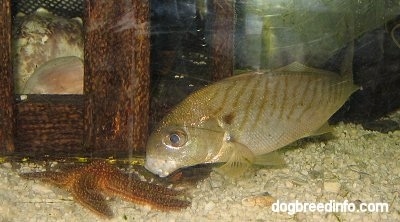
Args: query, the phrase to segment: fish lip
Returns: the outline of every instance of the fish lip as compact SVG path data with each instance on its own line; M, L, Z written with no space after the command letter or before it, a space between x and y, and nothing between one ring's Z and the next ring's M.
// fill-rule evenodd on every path
M157 175L161 177L166 177L172 172L177 169L175 161L171 161L152 159L146 159L144 167L149 171L152 173Z

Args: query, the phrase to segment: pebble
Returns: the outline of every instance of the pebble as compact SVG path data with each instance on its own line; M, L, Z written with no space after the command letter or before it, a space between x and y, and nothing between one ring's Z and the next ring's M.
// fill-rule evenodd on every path
M50 164L50 168L51 166L52 168L58 165L58 162L54 161Z
M45 186L40 184L33 184L31 188L32 190L33 191L38 194L44 194L51 193L53 192L51 188L49 186Z
M265 195L252 196L248 197L242 199L242 205L247 206L257 206L268 207L272 205L272 204L276 202L276 199L270 195L269 194L265 194Z
M3 163L2 166L3 168L10 169L12 168L12 166L10 162L5 162L7 163Z
M296 213L294 217L296 221L301 222L305 221L304 222L309 221L307 220L307 216L306 214L302 212L297 212L299 213Z
M285 187L290 188L294 187L293 186L293 183L290 181L285 181Z
M338 193L340 189L341 185L339 182L333 181L325 181L323 185L324 189L324 191L336 193Z
M347 170L345 174L347 178L354 180L356 180L360 178L360 174L357 172L353 170Z
M222 187L223 183L223 179L216 178L212 178L214 179L210 181L210 184L212 188L217 188Z
M301 174L306 176L307 174L308 176L308 171L307 170L303 170L302 169Z
M347 196L349 192L349 190L345 187L343 188L341 188L338 194L339 196L343 197L347 197Z
M212 201L210 201L205 205L204 210L208 212L209 211L215 208L215 203Z
M264 176L269 176L267 175L271 174L271 170L269 169L261 169L257 171L257 175Z
M319 171L315 170L311 170L309 173L310 178L313 179L321 178L323 177L323 173Z

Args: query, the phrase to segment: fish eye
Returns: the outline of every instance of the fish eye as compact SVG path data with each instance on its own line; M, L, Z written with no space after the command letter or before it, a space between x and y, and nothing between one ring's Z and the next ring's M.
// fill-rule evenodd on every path
M180 140L180 136L179 135L174 133L175 134L170 134L170 137L169 138L171 143L174 144L178 144Z
M186 144L187 140L187 135L184 131L178 130L170 132L166 135L163 141L164 144L171 148L178 148Z

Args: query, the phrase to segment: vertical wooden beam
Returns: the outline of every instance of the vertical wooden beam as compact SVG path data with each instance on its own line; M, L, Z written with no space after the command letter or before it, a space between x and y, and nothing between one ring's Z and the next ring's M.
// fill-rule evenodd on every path
M13 80L12 70L11 55L11 0L0 0L0 69L0 153L8 153L14 151L13 134L14 136L14 124L13 113L14 107Z
M150 51L149 28L149 0L124 0L120 1L98 0L86 0L85 13L85 81L84 85L85 99L85 116L84 120L85 130L85 145L90 149L115 152L124 151L143 152L148 134L149 92L149 69Z
M214 81L216 81L233 75L234 61L234 44L235 22L235 0L213 0L210 5L212 28L211 38L211 42L212 70L212 77Z

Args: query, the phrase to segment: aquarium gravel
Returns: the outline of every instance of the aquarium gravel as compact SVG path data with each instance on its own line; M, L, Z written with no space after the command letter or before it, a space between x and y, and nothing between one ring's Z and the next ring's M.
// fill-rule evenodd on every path
M314 138L301 141L283 149L283 157L287 163L287 167L271 169L255 168L236 181L227 180L217 173L212 172L210 177L202 181L188 191L192 201L192 206L179 212L165 212L154 210L146 206L137 205L118 199L109 200L115 215L111 221L270 221L400 221L400 130L386 133L365 130L359 125L341 123L335 126L331 138L323 140ZM15 168L15 163L4 162L0 166L0 221L100 221L96 215L74 202L69 193L38 181L26 180L19 177L17 173L44 169L44 167L33 163L24 163ZM272 212L271 201L278 201L282 203L297 202L304 203L328 203L332 201L339 203L347 201L357 207L364 203L382 202L389 204L389 212L385 213L370 212L366 213L354 212L300 212L293 214L286 212ZM400 111L389 117L395 121L400 122ZM49 167L56 166L58 162L52 162Z

